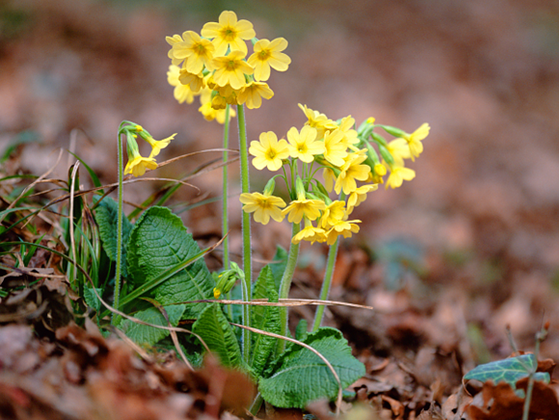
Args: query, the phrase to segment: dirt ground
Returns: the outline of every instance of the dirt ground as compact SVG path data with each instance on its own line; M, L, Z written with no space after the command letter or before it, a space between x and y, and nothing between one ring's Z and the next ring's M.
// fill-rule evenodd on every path
M549 320L549 333L540 350L540 359L559 359L559 75L559 5L553 0L472 0L465 2L436 0L358 1L163 1L23 0L0 2L0 153L14 141L31 138L5 166L3 172L43 173L53 166L60 147L74 151L107 183L116 182L116 132L122 119L138 122L159 139L177 132L177 138L161 155L166 159L191 151L221 146L222 125L204 120L194 105L177 104L165 77L168 66L166 35L201 29L202 24L229 9L254 23L257 33L267 37L285 36L292 63L287 73L275 73L269 83L276 95L259 109L246 112L249 140L270 129L283 136L291 126L301 126L306 119L296 104L303 103L335 119L351 115L359 122L373 115L378 122L412 131L427 121L432 127L422 155L411 166L418 176L397 190L379 189L353 214L364 222L360 233L341 245L331 298L375 307L373 312L337 308L327 311L325 323L340 328L369 372L358 384L357 397L370 401L381 397L382 418L412 419L431 402L444 403L459 393L462 375L479 363L505 358L513 352L505 330L509 326L519 350L534 351L535 335ZM193 379L179 368L170 380L172 368L137 360L127 346L100 338L94 330L62 330L49 342L35 340L25 326L0 321L0 344L17 339L22 346L5 351L13 369L11 375L0 373L0 410L16 400L35 408L15 418L179 418L207 395L207 377L188 389L199 389L200 396L168 390ZM293 297L317 297L328 249L317 245L304 248L292 291ZM215 203L180 214L185 224L204 245L220 237L220 204ZM290 228L276 223L265 228L254 225L256 258L263 263L272 257L277 243L288 246ZM54 358L65 367L64 389L38 390L16 378L14 372L38 372L55 375ZM176 177L217 156L186 159L158 170L157 177ZM220 195L221 173L213 172L193 180L201 192L211 197ZM129 185L124 199L139 203L161 184L154 181ZM240 260L240 217L232 221L231 248ZM73 157L66 152L51 176L65 178ZM197 190L183 187L171 204L197 200ZM147 409L125 413L118 400L134 407L140 394ZM312 318L312 309L294 310L293 322L302 317ZM234 197L230 203L231 214L240 214L240 205ZM79 409L72 404L72 395L88 403ZM87 369L100 363L96 379ZM258 191L264 186L254 177L251 186ZM94 407L104 401L96 415Z

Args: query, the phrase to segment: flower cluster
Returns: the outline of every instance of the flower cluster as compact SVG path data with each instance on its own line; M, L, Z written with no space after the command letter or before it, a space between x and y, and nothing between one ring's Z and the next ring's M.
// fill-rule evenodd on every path
M119 135L126 134L127 144L128 161L123 174L131 174L136 177L143 176L147 169L153 170L157 168L157 163L154 158L159 154L161 150L169 145L170 141L174 139L176 133L162 140L155 140L148 131L141 126L132 122L126 121L120 126ZM140 154L138 144L136 140L138 135L152 147L149 157L145 157Z
M287 216L288 222L297 224L303 222L305 226L292 239L294 244L303 240L311 242L325 242L329 245L333 245L339 236L349 237L359 231L360 220L349 218L354 209L364 202L368 193L376 190L387 174L386 187L396 188L415 177L415 171L405 167L405 159L415 159L423 150L422 140L426 138L430 128L426 123L410 134L394 127L375 124L374 118L369 118L356 129L354 120L350 115L335 122L322 113L298 104L308 120L300 130L293 126L287 133L286 139L279 139L273 131L261 133L258 141L252 141L249 152L253 157L253 165L257 170L267 169L273 172L283 169L283 174L275 175L267 184L262 194L258 192L241 194L240 198L245 212L254 214L255 221L266 225L271 218L279 222ZM291 201L288 205L282 198L273 195L276 176L285 179ZM397 138L389 142L373 130L378 127ZM322 181L317 180L316 173L322 169ZM333 191L336 196L333 200L330 196Z
M280 71L286 71L292 60L282 52L287 46L287 41L280 37L271 41L266 39L256 40L252 23L244 19L239 20L233 11L225 11L220 14L218 22L209 22L204 25L200 34L193 31L186 31L181 35L176 34L165 39L172 46L168 54L172 61L167 75L169 84L175 87L174 95L179 103L193 103L195 95L200 95L201 106L199 110L207 120L216 119L220 124L224 122L226 105L246 104L249 109L260 108L263 99L270 99L274 94L266 82L270 78L271 68ZM247 43L249 39L253 44L253 53L247 58L248 50Z

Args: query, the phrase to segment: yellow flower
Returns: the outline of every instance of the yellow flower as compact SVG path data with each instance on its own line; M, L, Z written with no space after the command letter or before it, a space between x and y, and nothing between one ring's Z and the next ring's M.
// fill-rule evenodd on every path
M322 213L319 224L322 228L326 229L330 229L338 220L342 220L346 217L345 202L343 201L338 200L334 201L325 208Z
M162 149L168 146L171 140L173 140L177 133L174 134L164 139L160 140L159 141L154 139L150 135L146 136L142 136L150 145L152 148L152 150L149 157L152 158L158 155Z
M363 181L367 181L371 168L367 165L360 164L365 161L367 157L365 153L367 149L363 149L362 152L349 154L346 163L342 166L341 171L336 180L334 189L338 195L342 189L346 195L356 190L357 187L356 180Z
M214 58L212 62L216 72L213 75L213 79L218 86L224 86L228 84L234 89L239 89L246 85L245 74L249 75L253 73L254 69L243 60L247 52L236 50L231 52L226 56Z
M135 177L143 176L147 169L153 170L157 168L157 163L155 162L155 158L151 157L146 158L138 154L133 157L133 159L128 161L124 173L125 175L130 173Z
M418 157L423 150L423 144L420 142L428 136L430 129L429 123L424 123L416 130L411 134L406 134L404 137L408 143L411 157L412 161L414 161L414 157Z
M333 120L328 119L326 115L313 110L309 108L305 105L297 104L300 108L305 114L309 121L306 124L317 129L317 138L323 138L325 130L334 130L339 127Z
M331 168L325 167L323 170L323 176L325 183L325 187L329 193L330 192L331 192L333 188L336 181L336 176L334 172Z
M201 91L200 95L200 99L201 107L198 109L203 115L206 120L211 121L215 119L219 124L224 124L225 120L225 109L217 110L213 109L211 105L212 103L212 89L206 87ZM233 107L230 107L230 119L236 116L236 113Z
M326 241L326 233L324 229L312 226L309 221L307 226L296 234L292 239L292 244L297 244L304 240L310 242L314 245L314 242L322 242Z
M348 198L347 205L347 211L349 215L353 210L353 209L366 200L367 193L378 189L378 184L370 184L368 185L364 185L358 188L351 193Z
M204 86L204 77L201 72L197 74L191 73L187 69L182 68L179 72L178 80L182 84L190 87L191 91L194 93L198 93Z
M320 210L323 210L326 206L324 202L320 200L312 199L306 199L302 198L304 199L295 200L290 203L289 206L282 210L282 214L284 215L288 214L288 221L291 223L300 223L304 216L305 217L312 221L317 219L320 215Z
M371 173L366 181L367 182L371 182L375 184L384 183L383 177L386 173L387 172L386 168L383 164L379 163L378 163L373 166Z
M209 22L204 25L200 35L206 38L213 38L212 42L215 47L215 55L223 55L227 52L227 48L230 46L231 50L238 50L247 53L247 47L244 40L249 40L255 37L255 32L252 23L245 19L237 20L236 14L231 11L223 11L219 17L219 23L215 22Z
M172 48L169 54L172 58L181 60L185 59L186 60L184 68L190 73L199 74L205 65L208 70L212 71L211 62L215 49L214 45L209 40L201 38L198 34L193 31L185 31L182 36L182 41L172 43Z
M344 132L339 129L332 131L326 131L324 135L324 143L325 151L323 154L325 159L333 165L339 167L343 166L346 158L348 154L346 150L347 148L343 141L344 139Z
M314 155L318 155L324 153L325 151L324 143L316 140L317 130L309 126L304 126L300 132L293 126L287 133L287 138L290 144L288 146L290 152L290 156L294 158L299 159L304 162L309 163L314 160Z
M262 39L256 42L253 48L254 52L248 59L248 63L255 68L254 76L257 81L267 81L270 76L270 67L282 72L287 70L291 60L287 55L281 52L287 47L288 43L284 38L280 37L270 41L266 39Z
M254 220L259 223L265 225L269 222L270 217L279 222L283 221L284 215L280 208L286 205L283 199L270 195L266 195L256 192L254 193L242 193L240 196L240 201L244 204L243 209L246 213L254 213Z
M401 166L393 165L390 169L390 174L386 183L386 188L390 187L394 189L400 187L404 180L408 181L412 180L415 176L415 172L411 169Z
M342 140L346 147L349 147L358 143L359 143L358 135L357 131L353 128L355 124L355 119L350 116L347 116L342 119L339 126L341 131L344 132L344 136L343 140Z
M339 220L330 228L326 234L327 236L327 245L333 245L340 234L346 238L351 237L353 233L359 232L360 228L356 223L361 223L361 220L351 220L349 221Z
M404 166L404 159L408 159L411 157L410 152L410 148L406 140L402 138L399 138L394 140L387 144L387 149L392 156L394 160L395 165L400 166Z
M239 102L237 103L242 104L246 102L248 108L251 109L259 108L262 103L262 98L269 99L273 97L274 93L269 87L266 83L262 82L252 81L247 84L239 93L237 97Z
M180 83L179 78L180 68L176 65L171 64L167 73L167 79L169 84L174 87L174 96L176 100L180 103L186 102L190 105L194 100L194 95L189 85L184 85Z
M180 42L184 42L181 36L177 34L176 34L171 37L167 36L166 38L166 42L173 47L176 44ZM168 57L172 60L172 65L179 66L185 58L177 58L174 56L174 52L173 48L170 49L168 53Z
M286 141L282 139L278 141L276 134L271 131L267 132L261 133L259 137L260 141L252 141L248 152L255 157L252 162L253 165L256 169L261 170L265 167L271 171L277 171L283 164L283 160L289 158L289 152Z

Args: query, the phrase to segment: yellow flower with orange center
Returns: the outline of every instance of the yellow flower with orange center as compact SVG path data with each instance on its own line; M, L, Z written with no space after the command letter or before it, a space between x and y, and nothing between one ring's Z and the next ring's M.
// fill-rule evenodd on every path
M284 215L280 208L286 205L283 199L270 195L266 195L256 192L254 193L242 193L239 200L244 204L243 209L246 213L254 213L253 217L256 222L266 225L272 217L277 222L282 222Z
M212 64L215 68L215 72L213 75L213 79L218 86L224 86L228 84L234 89L240 89L246 85L245 75L251 75L254 70L244 59L246 52L236 50L230 52L227 56L217 57L213 59Z
M266 39L262 39L256 42L253 48L254 52L248 59L248 63L255 68L254 76L256 81L267 81L270 76L270 67L282 72L287 70L291 60L286 54L281 52L286 49L288 44L284 38L280 37L270 41Z
M231 11L223 11L219 17L218 22L209 22L204 25L200 35L206 38L212 39L212 42L215 47L215 56L223 55L227 52L228 46L232 50L238 50L247 53L247 47L244 40L249 40L255 37L255 32L251 22L243 19L237 21L237 15Z
M261 133L259 137L260 141L252 141L248 152L255 157L252 162L253 165L256 169L261 170L265 167L271 171L277 171L283 164L283 160L289 158L289 152L286 141L282 139L278 141L276 134L271 131L267 132Z
M287 136L289 143L288 147L290 152L290 156L294 158L299 159L305 163L309 163L313 161L315 155L319 155L325 153L325 147L323 142L316 140L317 133L316 129L309 126L304 126L300 132L294 127L293 127L288 131Z

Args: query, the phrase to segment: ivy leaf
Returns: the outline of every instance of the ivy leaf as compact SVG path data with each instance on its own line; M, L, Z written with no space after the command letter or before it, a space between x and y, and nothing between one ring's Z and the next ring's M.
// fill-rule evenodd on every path
M277 407L288 408L303 408L311 401L324 397L335 398L338 392L338 384L329 368L318 356L307 349L293 343L287 349L272 366L271 376L267 378L261 378L259 382L259 390L263 398L269 403ZM322 327L316 332L308 335L304 342L312 347L324 356L332 365L339 376L343 389L350 385L365 374L365 366L352 356L350 348L340 332L333 328Z
M210 350L218 356L222 364L227 367L236 367L241 366L242 360L240 348L235 335L233 328L227 320L222 310L220 305L214 303L206 307L193 325L192 331L200 336Z
M165 207L150 207L140 218L136 223L131 233L127 248L128 255L127 260L128 270L136 287L158 277L170 267L176 266L200 253L200 249L182 223L181 219ZM203 259L199 259L184 269L176 273L156 288L153 293L157 301L163 305L186 301L207 299L212 296L212 291L215 283ZM199 303L187 306L183 316L190 318L196 318L208 304Z
M491 380L495 384L502 382L507 382L513 390L517 381L530 375L531 372L535 372L537 365L537 360L533 354L527 354L519 356L480 365L468 372L464 377L465 380L475 379L484 382ZM549 383L550 377L548 373L544 372L538 372L533 375L536 380Z
M273 354L277 342L276 338L257 333L253 333L252 353L249 362L253 372L256 376L260 376ZM251 327L277 334L281 333L280 308L276 306L253 306L251 313ZM257 280L253 288L252 299L268 299L269 302L278 302L278 294L275 289L275 283L270 265L266 265L261 271Z
M144 344L153 345L169 335L169 331L136 323L131 320L125 319L120 323L120 327L130 339L139 344ZM157 325L168 326L168 322L160 311L156 307L152 307L134 314L134 317L146 322ZM169 321L172 326L177 326L185 310L186 305L172 305L163 307L169 317Z
M99 227L99 232L102 243L107 255L111 261L116 262L117 246L117 231L118 209L118 205L111 197L105 197L99 204L95 212L95 220ZM126 249L125 245L128 241L129 236L133 226L129 220L123 214L122 221L122 261L126 261ZM127 278L127 274L126 264L122 264L122 275Z

